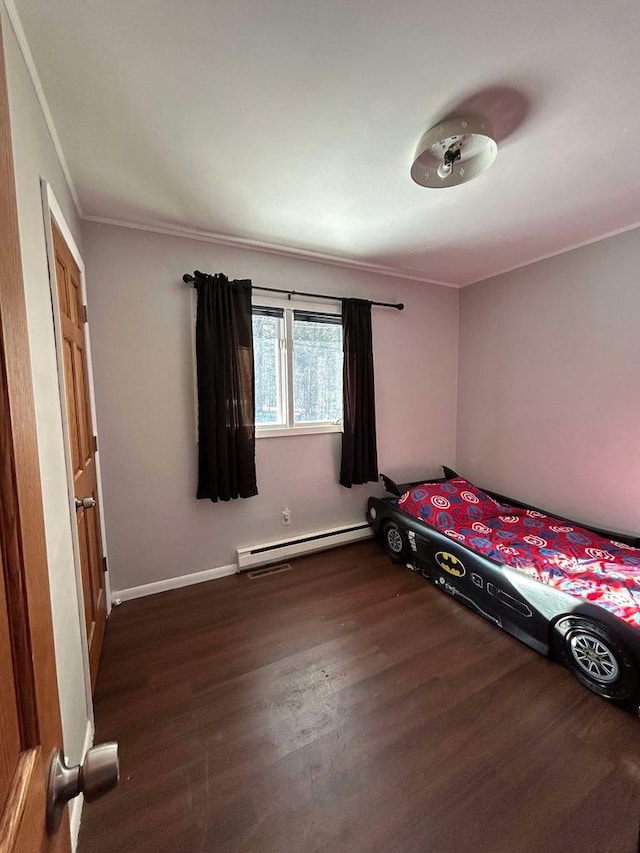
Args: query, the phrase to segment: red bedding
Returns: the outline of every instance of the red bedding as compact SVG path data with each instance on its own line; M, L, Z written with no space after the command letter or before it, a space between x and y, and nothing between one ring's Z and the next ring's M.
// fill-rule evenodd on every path
M420 485L409 490L398 501L399 508L476 552L520 571L540 581L577 597L591 601L608 610L629 624L640 629L640 549L604 538L592 532L538 512L500 504L461 477L441 483Z

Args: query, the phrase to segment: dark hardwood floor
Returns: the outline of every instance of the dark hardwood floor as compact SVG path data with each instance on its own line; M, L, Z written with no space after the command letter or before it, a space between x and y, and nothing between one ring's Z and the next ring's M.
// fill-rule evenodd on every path
M640 816L640 721L588 693L566 671L504 634L403 567L393 566L375 543L367 542L297 560L291 572L255 580L237 576L129 602L114 610L108 624L96 697L96 742L113 738L120 742L122 777L119 788L101 801L84 806L79 853L239 853L307 853L397 853L637 853Z

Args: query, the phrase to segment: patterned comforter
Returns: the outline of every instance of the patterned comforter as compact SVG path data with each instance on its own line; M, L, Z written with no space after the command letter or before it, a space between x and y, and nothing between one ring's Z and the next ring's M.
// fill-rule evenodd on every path
M602 537L592 532L538 512L501 504L462 478L458 477L442 483L420 485L409 490L398 501L399 508L476 552L520 571L541 582L603 607L631 625L640 629L640 549Z

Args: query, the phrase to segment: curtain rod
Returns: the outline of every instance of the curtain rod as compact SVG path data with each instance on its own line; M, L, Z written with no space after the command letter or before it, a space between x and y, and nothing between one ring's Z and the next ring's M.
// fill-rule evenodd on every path
M274 288L258 286L253 287L257 290L285 294L289 296L300 296L341 301L342 297L330 295ZM400 311L404 309L404 303L390 303L370 300L371 306L387 307L396 309ZM182 278L184 283L189 284L194 284L196 280L195 276L185 273Z

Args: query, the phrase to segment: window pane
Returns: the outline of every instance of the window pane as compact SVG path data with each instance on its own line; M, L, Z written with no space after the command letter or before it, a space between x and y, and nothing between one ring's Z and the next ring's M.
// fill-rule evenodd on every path
M298 319L294 316L293 327L294 419L296 423L315 422L336 422L342 418L342 328L340 324Z
M280 355L280 341L283 335L283 319L276 317L253 314L254 366L256 404L255 415L255 425L278 424L285 424L281 390Z

